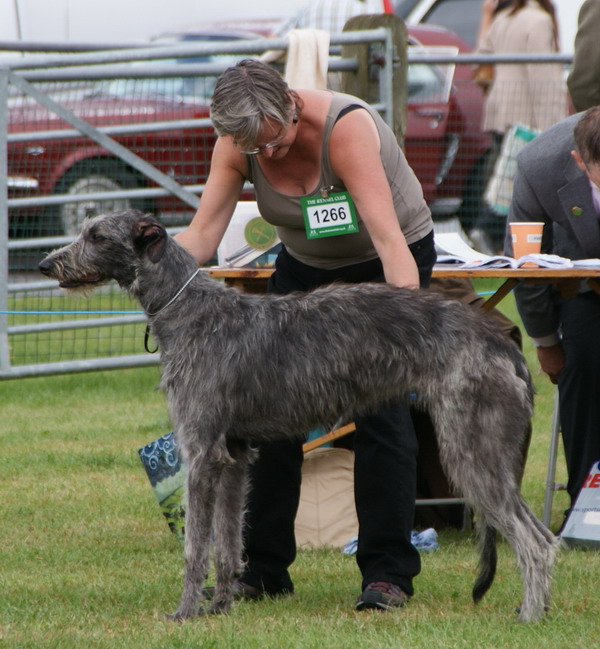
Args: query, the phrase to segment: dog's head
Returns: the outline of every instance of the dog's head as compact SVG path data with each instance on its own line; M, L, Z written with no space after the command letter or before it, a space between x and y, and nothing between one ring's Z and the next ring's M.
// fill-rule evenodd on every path
M94 287L115 279L124 289L130 289L136 279L140 265L148 262L155 264L162 258L167 244L168 234L162 225L154 218L137 210L127 210L98 216L88 220L84 224L81 234L70 244L51 253L39 264L40 271L45 275L58 281L61 288L89 293Z

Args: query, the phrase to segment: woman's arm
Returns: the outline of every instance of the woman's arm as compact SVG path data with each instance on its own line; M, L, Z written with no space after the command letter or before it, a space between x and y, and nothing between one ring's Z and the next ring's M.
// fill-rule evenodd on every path
M477 38L477 46L480 45L490 26L494 18L495 12L498 6L498 0L483 0L481 7L481 16Z
M216 252L232 217L244 183L245 158L233 147L230 138L219 137L216 143L212 155L210 172L201 199L200 205L188 228L175 236L176 240L193 254L200 266L207 263Z
M544 130L567 116L567 97L564 86L562 64L550 63L548 64L529 64L525 66L533 123L528 123L530 127ZM534 54L545 53L557 53L557 47L554 32L554 25L549 14L540 13L540 17L532 24L526 45L526 52Z
M367 229L383 265L386 282L396 285L414 288L419 288L418 269L399 224L395 210L391 191L380 156L380 143L376 125L366 110L355 110L347 114L337 122L332 132L329 145L329 153L333 172L344 182Z

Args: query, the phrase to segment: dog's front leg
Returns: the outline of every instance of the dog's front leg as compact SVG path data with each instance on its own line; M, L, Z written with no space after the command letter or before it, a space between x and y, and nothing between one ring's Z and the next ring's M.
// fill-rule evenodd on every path
M252 452L247 443L242 441L235 441L228 443L229 453L234 461L224 467L216 497L214 521L216 582L210 613L227 613L230 609L234 598L236 582L242 574L242 562L243 542L242 527L248 487L248 471L249 459Z
M170 618L176 620L188 619L200 615L199 601L202 595L202 588L208 572L209 562L209 551L217 485L220 480L223 465L209 453L202 453L188 459L186 483L185 544L183 593L177 611Z

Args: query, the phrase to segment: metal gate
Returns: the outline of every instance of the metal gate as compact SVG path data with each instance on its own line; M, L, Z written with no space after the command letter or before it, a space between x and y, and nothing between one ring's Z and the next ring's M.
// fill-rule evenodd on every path
M158 356L144 353L142 343L146 317L118 288L108 285L87 302L61 293L54 282L41 280L35 268L44 252L71 241L86 214L129 206L154 207L173 232L188 222L200 202L214 137L207 111L211 82L235 59L273 49L287 50L288 42L282 38L167 44L93 52L30 56L10 61L0 68L0 229L11 234L0 243L0 379L151 365L158 363ZM383 27L331 36L332 54L337 54L340 46L361 44L370 51L378 71L367 78L377 83L378 101L372 103L390 124L394 123L393 77L396 58L391 30ZM359 69L357 59L331 56L329 70L354 73ZM126 93L147 83L153 94Z

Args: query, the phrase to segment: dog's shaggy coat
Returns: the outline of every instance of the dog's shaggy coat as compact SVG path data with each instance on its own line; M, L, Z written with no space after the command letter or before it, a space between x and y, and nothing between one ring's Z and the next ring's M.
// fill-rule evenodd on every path
M162 387L166 393L174 426L187 463L184 588L175 619L189 618L205 611L201 604L204 581L208 572L211 531L215 539L216 588L208 612L227 612L232 604L235 583L242 571L242 524L247 486L247 469L254 441L299 436L312 429L337 423L416 393L419 404L429 411L435 426L442 462L449 478L475 510L480 540L480 566L472 597L478 602L492 583L496 567L496 529L504 536L515 552L522 575L524 593L519 618L525 621L539 618L547 604L556 543L552 534L538 521L520 496L519 487L523 445L532 411L533 391L529 373L520 351L477 311L429 292L399 288L384 284L335 285L304 294L282 296L242 294L198 272L196 261L152 217L133 210L98 217L86 223L81 235L71 244L47 256L39 268L66 289L86 290L113 279L141 302L161 351Z

